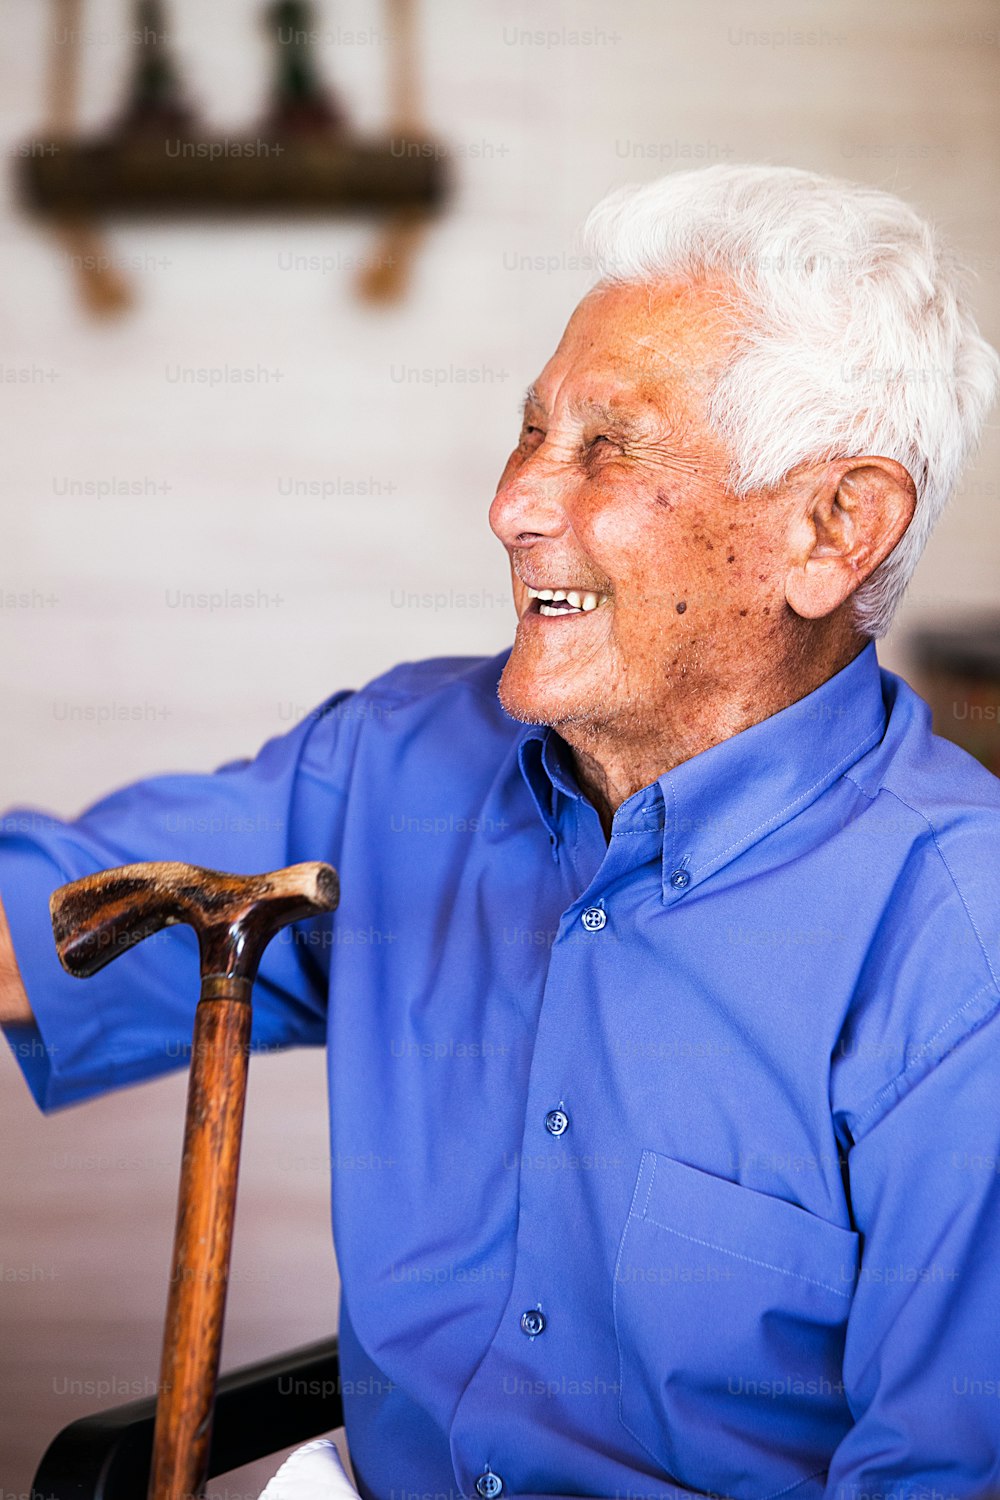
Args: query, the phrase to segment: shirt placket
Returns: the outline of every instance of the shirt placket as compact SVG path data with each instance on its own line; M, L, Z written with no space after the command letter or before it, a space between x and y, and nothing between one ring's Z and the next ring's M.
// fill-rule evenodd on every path
M663 798L656 784L631 799L616 815L612 838L592 879L562 914L551 952L537 1028L517 1168L519 1173L517 1235L509 1297L496 1332L457 1406L450 1437L456 1479L463 1494L488 1500L525 1489L522 1477L531 1460L530 1432L545 1429L545 1405L565 1390L587 1388L597 1426L614 1425L618 1392L616 1371L592 1369L594 1340L579 1337L580 1298L573 1281L574 1254L588 1251L573 1245L573 1175L612 1136L611 1122L587 1118L574 1108L573 1073L584 1065L580 1053L587 1021L580 1006L599 1006L602 1000L582 973L618 960L620 935L615 930L615 893L643 864L658 886L663 834ZM602 838L593 807L579 799L559 817L556 850L578 873L590 867ZM581 1348L592 1364L580 1369ZM594 944L611 951L594 955Z

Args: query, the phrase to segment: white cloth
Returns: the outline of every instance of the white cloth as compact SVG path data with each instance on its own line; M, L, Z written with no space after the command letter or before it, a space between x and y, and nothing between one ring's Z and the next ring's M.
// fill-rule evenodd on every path
M318 1439L298 1449L286 1459L279 1470L267 1484L258 1500L359 1500L358 1493L348 1478L336 1445L330 1439Z

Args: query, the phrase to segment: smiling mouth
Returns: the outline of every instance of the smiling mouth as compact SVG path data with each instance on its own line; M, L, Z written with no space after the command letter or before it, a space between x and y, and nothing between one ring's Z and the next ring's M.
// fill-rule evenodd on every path
M555 589L543 589L537 590L525 585L528 596L535 604L540 615L548 617L589 613L610 602L610 595L590 591Z

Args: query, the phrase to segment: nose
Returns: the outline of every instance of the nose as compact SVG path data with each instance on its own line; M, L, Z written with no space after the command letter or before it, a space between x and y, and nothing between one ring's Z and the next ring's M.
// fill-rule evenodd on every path
M491 529L507 548L528 546L538 539L559 537L568 525L560 479L551 463L547 463L538 453L515 467L508 464L490 508L489 519Z

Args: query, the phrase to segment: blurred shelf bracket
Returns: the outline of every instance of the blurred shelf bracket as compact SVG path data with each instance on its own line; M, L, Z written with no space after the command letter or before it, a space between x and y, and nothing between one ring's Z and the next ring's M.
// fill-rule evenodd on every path
M74 129L79 76L80 0L53 0L55 19L49 74L49 122L46 136L29 142L17 158L19 195L23 206L58 235L71 257L83 301L94 313L118 312L130 305L131 291L100 238L97 222L107 218L164 220L194 216L358 214L375 217L380 225L377 248L355 285L358 295L371 302L390 302L402 297L423 232L450 195L447 150L423 129L418 101L414 0L384 0L389 20L389 118L387 134L361 135L350 128L344 109L320 78L312 46L317 35L310 0L269 0L263 16L275 56L268 107L257 131L243 138L202 132L187 99L170 50L163 0L134 0L132 73L124 109L111 128L98 137L81 137Z
M982 762L994 775L1000 776L1000 615L993 611L928 627L912 632L908 644L915 670L915 685L932 709L934 732L957 743Z

